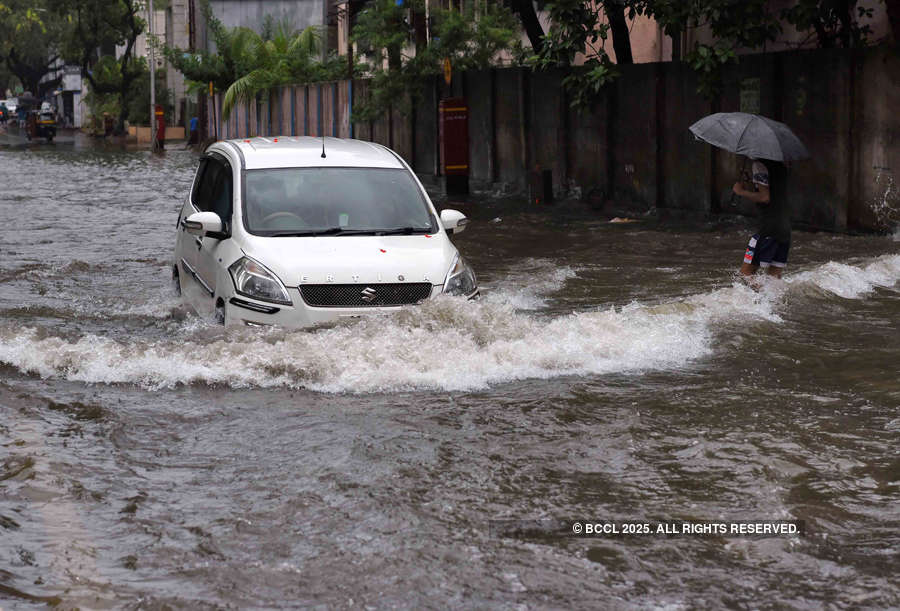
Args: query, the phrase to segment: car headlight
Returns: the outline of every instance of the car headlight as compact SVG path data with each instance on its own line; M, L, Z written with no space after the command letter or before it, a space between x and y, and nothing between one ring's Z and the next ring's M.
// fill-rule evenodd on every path
M457 254L444 282L444 292L453 295L462 295L469 296L477 290L477 280L474 272L461 256Z
M243 257L230 266L229 270L235 285L236 291L245 296L257 299L292 306L292 302L284 286L274 273L261 264L247 257Z

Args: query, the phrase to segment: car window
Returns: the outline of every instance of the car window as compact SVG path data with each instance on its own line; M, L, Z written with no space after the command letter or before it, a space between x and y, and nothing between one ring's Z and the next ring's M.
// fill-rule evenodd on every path
M378 168L289 168L246 171L245 177L246 191L245 195L244 218L248 231L262 235L275 235L288 232L311 232L340 228L350 231L381 230L404 228L433 233L437 231L437 225L416 182L407 170Z
M210 206L210 210L217 213L221 219L226 232L230 230L233 203L232 194L232 184L233 180L230 166L224 165L218 175L217 181L213 189Z
M203 184L204 174L209 160L206 158L202 158L199 165L191 194L191 202L195 207L199 209L201 187Z
M199 176L192 200L193 204L201 211L208 211L212 210L214 191L218 180L224 168L222 163L216 158L210 157L204 160L205 167L201 168Z

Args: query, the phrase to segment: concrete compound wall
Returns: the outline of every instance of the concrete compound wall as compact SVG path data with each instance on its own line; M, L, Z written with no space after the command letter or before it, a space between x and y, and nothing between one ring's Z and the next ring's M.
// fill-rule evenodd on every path
M797 51L747 56L725 70L721 94L711 102L697 93L697 75L682 62L628 65L595 106L587 111L570 107L562 87L560 71L534 73L521 67L459 74L444 95L465 95L469 108L470 182L475 186L525 191L530 171L550 169L556 193L582 196L595 204L651 210L670 215L700 217L721 212L756 213L752 207L731 207L730 187L739 175L742 159L695 140L687 126L711 112L751 111L786 122L809 148L813 159L792 164L783 196L791 206L796 226L840 231L882 229L890 215L896 223L900 204L900 137L900 56L891 48L875 48L860 52L837 50ZM443 86L430 85L416 102L404 101L378 120L351 123L352 107L367 96L365 80L283 88L235 110L219 137L244 137L255 135L331 135L379 142L397 151L421 174L437 174L437 103Z

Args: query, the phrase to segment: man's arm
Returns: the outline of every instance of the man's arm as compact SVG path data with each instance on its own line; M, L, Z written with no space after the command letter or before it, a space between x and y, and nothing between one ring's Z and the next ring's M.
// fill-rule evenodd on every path
M738 195L746 199L757 203L766 204L770 202L770 190L768 186L762 185L756 185L758 189L757 191L746 190L741 182L736 182L733 187L733 192Z

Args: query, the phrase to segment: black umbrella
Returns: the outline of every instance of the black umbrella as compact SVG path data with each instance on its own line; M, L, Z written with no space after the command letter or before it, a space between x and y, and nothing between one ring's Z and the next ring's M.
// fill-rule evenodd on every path
M40 100L32 95L30 92L26 92L22 95L18 96L17 101L17 105L22 107L29 110L31 106L40 105Z
M690 126L690 130L697 138L722 149L755 159L765 159L783 162L808 159L810 154L798 137L784 124L759 115L737 112L735 113L716 113L703 118Z

